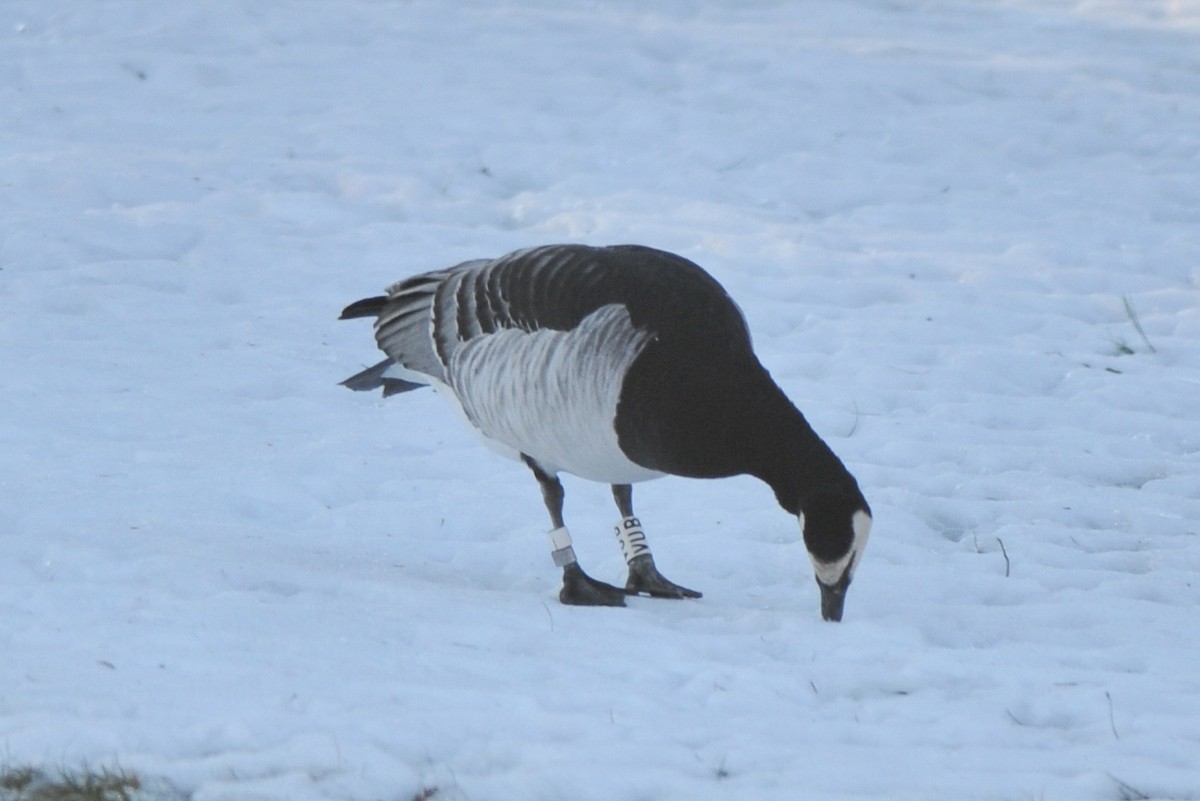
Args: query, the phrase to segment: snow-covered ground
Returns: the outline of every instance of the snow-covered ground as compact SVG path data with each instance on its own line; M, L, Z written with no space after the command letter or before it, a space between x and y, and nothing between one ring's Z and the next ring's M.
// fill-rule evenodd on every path
M1200 799L1200 3L1183 0L839 0L835 2L262 2L5 0L0 26L0 764L119 766L168 780L194 799L407 801L425 788L466 800ZM410 273L538 243L644 243L688 255L723 281L748 314L761 358L861 480L878 522L840 625L824 623L797 526L755 480L660 480L635 491L664 574L706 593L697 603L632 599L628 610L561 607L539 491L525 468L488 453L430 391L384 400L344 391L336 382L377 358L366 322L336 322L341 306ZM568 515L584 565L609 582L624 579L608 488L567 479Z

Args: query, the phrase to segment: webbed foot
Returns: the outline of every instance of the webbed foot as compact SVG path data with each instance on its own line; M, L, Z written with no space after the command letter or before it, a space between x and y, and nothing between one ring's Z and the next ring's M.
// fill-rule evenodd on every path
M651 554L642 554L629 562L629 573L625 591L629 594L646 594L657 598L680 599L702 597L702 593L677 585L665 578L658 570Z
M577 563L572 563L564 567L563 584L559 597L561 603L569 605L610 606L625 606L626 592L616 587L594 579L587 575Z

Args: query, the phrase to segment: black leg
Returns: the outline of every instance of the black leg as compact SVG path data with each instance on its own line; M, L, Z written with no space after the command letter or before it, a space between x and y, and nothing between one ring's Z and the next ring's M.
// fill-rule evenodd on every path
M619 511L623 517L635 517L632 501L632 486L628 484L617 484L612 486L613 496Z
M614 499L623 519L617 530L627 561L629 572L625 591L630 594L646 594L653 597L677 599L702 597L701 593L675 584L667 579L658 571L643 532L633 510L631 484L611 485Z
M565 493L559 479L543 470L537 462L527 455L522 454L521 458L532 471L539 483L545 504L556 529L565 527L562 513L564 504Z
M625 606L625 592L618 588L591 578L578 565L562 514L565 496L565 492L558 478L545 470L533 459L522 453L522 459L532 471L539 483L545 504L555 528L551 533L552 553L555 563L563 568L563 586L559 593L560 602L571 605L616 606Z

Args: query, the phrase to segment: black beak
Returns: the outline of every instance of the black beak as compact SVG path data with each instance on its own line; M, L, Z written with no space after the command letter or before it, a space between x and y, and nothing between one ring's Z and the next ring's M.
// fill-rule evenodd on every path
M821 613L825 621L838 622L842 619L846 594L850 582L844 579L833 585L827 585L818 580L821 594Z
M850 589L850 571L846 570L836 584L825 584L821 579L817 579L817 584L821 589L821 618L834 622L840 621L842 611L846 606L846 590Z

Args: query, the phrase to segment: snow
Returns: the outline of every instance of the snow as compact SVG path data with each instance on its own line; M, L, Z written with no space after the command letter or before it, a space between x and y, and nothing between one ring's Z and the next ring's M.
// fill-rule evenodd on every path
M1200 799L1200 241L1200 3L1183 0L848 0L842 3L666 2L249 3L11 0L0 9L0 746L4 764L114 765L166 780L192 799L409 799L427 787L448 799ZM366 323L335 321L341 307L411 273L557 241L647 244L682 253L716 274L746 311L762 360L860 479L877 520L840 625L821 622L816 588L796 525L757 481L664 479L637 487L636 506L665 575L706 594L696 603L632 599L627 610L564 608L544 536L549 523L529 471L484 450L432 392L369 398L335 384L377 358ZM567 478L567 515L583 565L600 579L624 579L608 488Z

